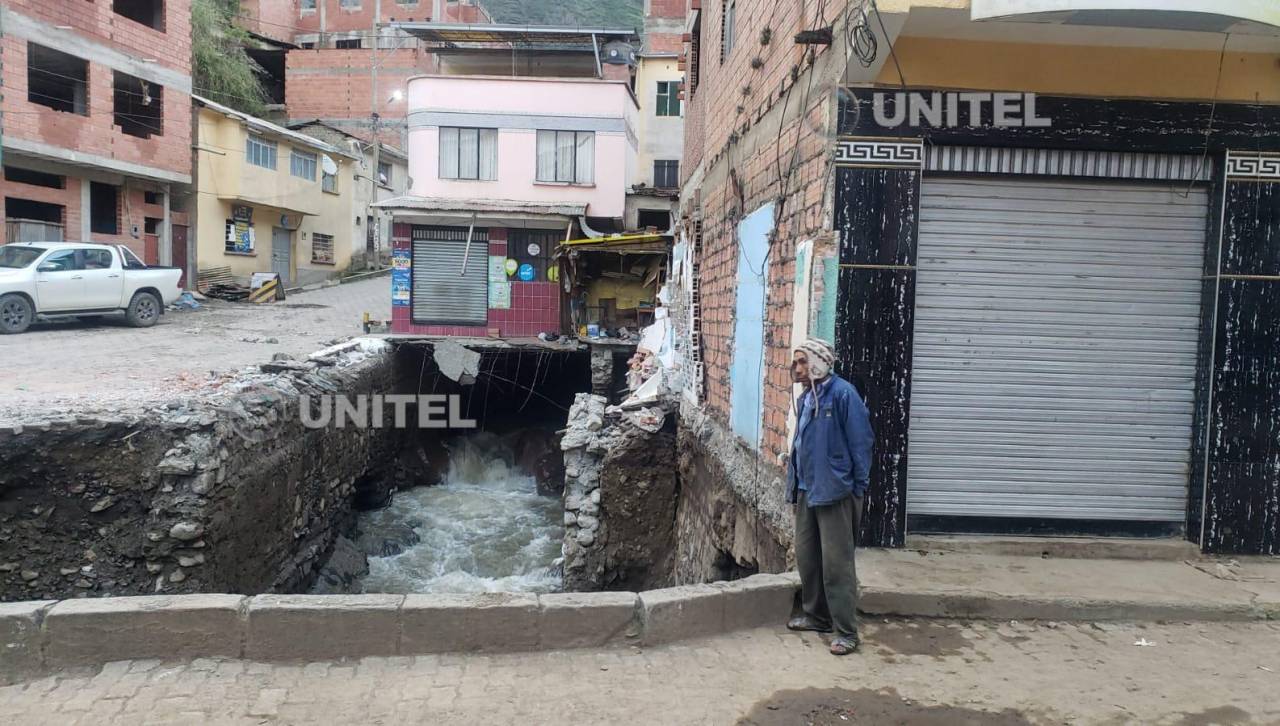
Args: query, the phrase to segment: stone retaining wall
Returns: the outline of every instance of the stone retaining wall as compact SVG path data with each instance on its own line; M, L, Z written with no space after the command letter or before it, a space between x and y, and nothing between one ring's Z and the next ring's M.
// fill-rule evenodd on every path
M279 360L226 377L218 386L137 417L55 417L39 425L0 430L0 602L77 597L220 592L294 591L308 587L336 538L351 521L353 499L361 486L387 486L372 468L392 463L400 434L392 429L304 428L299 410L302 395L383 393L393 386L393 362L384 342L356 341L345 349L307 361Z
M301 661L456 652L497 652L655 644L784 622L792 612L799 579L794 574L760 575L741 580L641 592L447 595L273 595L245 596L219 594L81 599L0 604L0 683L57 669L122 660L154 658L172 660L217 657L272 661Z

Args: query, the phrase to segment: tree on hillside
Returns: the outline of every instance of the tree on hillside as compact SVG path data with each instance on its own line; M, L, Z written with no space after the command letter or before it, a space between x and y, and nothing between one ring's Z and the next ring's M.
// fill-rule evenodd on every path
M260 66L245 53L244 45L251 40L247 32L233 24L233 18L239 14L239 0L193 0L191 19L194 93L249 114L260 116L264 114L267 101L267 96L259 80Z

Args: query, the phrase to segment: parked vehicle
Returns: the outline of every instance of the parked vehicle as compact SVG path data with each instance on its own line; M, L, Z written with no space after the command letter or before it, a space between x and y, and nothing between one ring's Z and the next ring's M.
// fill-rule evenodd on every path
M129 323L136 327L148 327L156 323L168 304L176 300L182 292L179 283L182 273L179 268L148 266L126 247L62 242L26 242L0 246L0 334L23 333L36 318L91 317L123 312Z

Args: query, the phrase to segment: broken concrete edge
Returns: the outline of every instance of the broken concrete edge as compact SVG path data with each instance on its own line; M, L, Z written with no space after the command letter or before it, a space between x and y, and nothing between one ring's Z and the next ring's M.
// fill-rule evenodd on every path
M658 645L765 626L781 627L792 613L800 580L795 572L777 575L756 575L740 580L645 591L542 594L491 593L459 595L172 595L0 603L0 682L68 667L98 665L110 661L144 659L183 660L205 657L239 658L270 662L311 661L466 652L501 652ZM990 593L903 592L864 588L859 608L868 615L1010 620L1087 621L1253 621L1280 617L1278 604L1163 603L1008 597Z

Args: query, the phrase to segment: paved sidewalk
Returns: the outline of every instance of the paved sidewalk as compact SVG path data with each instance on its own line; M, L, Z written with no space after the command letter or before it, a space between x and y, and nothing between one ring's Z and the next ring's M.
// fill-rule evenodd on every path
M191 394L215 371L220 373L271 360L272 354L281 352L300 357L319 349L335 338L362 335L362 313L384 320L390 317L390 277L382 276L315 291L290 295L286 301L261 305L210 300L198 311L169 311L154 328L134 329L115 319L40 324L21 335L0 336L0 423L31 420L67 411L116 413L139 409Z
M206 660L190 663L116 662L94 672L66 673L0 689L0 724L576 724L731 724L746 716L760 724L924 723L929 724L1191 724L1280 722L1280 623L1174 625L975 623L877 620L863 624L863 653L841 659L830 656L818 636L763 629L659 648L553 652L499 656L443 656L363 659L355 662L282 665Z
M860 607L872 613L897 615L1069 620L1280 620L1280 557L1202 558L1174 561L1107 559L1079 559L906 550L860 549L857 566L864 595Z

